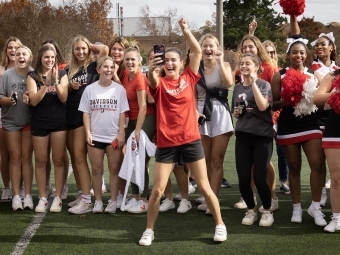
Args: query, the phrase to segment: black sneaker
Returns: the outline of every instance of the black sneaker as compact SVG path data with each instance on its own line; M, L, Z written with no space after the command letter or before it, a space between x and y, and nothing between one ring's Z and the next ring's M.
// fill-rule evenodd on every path
M189 177L189 181L194 188L197 188L197 184L195 180L193 178Z
M228 187L232 187L232 186L229 182L229 181L224 178L223 179L221 185L222 188Z
M279 189L280 191L281 192L286 194L287 195L291 194L290 193L290 188L289 187L286 183L282 183Z

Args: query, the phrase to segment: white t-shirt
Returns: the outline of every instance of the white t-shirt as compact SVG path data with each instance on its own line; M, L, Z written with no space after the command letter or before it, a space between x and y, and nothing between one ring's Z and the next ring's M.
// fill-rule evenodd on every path
M90 132L94 141L106 143L110 143L117 137L119 130L119 115L129 110L128 102L125 89L122 85L112 82L110 86L106 87L99 85L98 81L87 86L82 95L78 110L90 114Z

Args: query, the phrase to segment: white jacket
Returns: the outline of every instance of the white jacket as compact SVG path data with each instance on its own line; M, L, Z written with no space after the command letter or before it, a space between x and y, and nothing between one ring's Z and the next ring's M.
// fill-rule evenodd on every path
M139 188L140 193L142 193L144 189L145 177L145 156L146 158L145 151L146 151L149 157L154 156L156 151L156 146L148 138L145 132L141 129L140 134L139 144L137 145L135 138L134 131L130 136L127 141L126 147L126 151L122 165L119 173L119 177L126 180L126 185L123 199L121 207L121 210L124 211L125 205L125 200L128 190L130 182L135 183Z

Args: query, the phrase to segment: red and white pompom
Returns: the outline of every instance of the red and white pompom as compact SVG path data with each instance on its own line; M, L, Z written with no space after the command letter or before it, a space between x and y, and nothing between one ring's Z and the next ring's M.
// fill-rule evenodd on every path
M279 3L283 10L283 13L287 15L296 16L298 16L304 13L305 7L305 0L280 0Z
M317 107L314 105L313 100L314 95L317 89L318 80L314 77L307 80L307 77L303 73L292 68L291 68L286 71L285 77L281 81L282 86L281 97L285 102L287 106L292 106L294 109L294 115L298 117L303 117L301 116L309 115L317 110Z
M287 106L293 106L293 107L301 101L302 97L303 85L307 79L307 77L302 73L292 68L291 68L286 71L284 78L281 80L282 88L281 97L285 102Z
M335 79L332 84L332 88L336 89L335 90L335 92L328 98L327 102L334 111L338 114L340 114L340 93L338 92L336 92L340 90L340 75L337 75Z

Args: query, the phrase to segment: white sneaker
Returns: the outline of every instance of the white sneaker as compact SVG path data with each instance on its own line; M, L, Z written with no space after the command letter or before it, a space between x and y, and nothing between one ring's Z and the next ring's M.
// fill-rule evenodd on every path
M57 195L54 199L52 204L50 208L50 212L60 212L62 209L62 201Z
M68 193L68 186L66 185L64 185L61 196L62 201L63 200L67 199Z
M136 206L131 207L128 211L128 212L133 213L143 213L148 211L148 203L144 202L143 200L139 200L135 205Z
M116 212L117 207L117 203L116 201L112 201L111 198L109 201L108 199L108 203L107 207L106 207L104 212L106 213L113 214Z
M258 220L257 215L257 211L255 211L251 209L247 211L245 215L246 215L242 220L242 224L245 225L251 225Z
M206 201L205 200L205 199L201 194L195 201L196 204L201 204Z
M242 209L247 209L247 206L245 202L242 197L241 197L239 202L235 203L234 206L235 208Z
M46 198L41 198L40 197L39 202L35 209L35 212L44 213L45 213L48 206L48 202Z
M193 187L191 183L189 183L188 190L188 194L190 195L194 193L195 193L196 190L195 187Z
M21 200L23 201L26 195L25 193L25 189L22 187L21 187L19 192Z
M71 208L68 209L68 212L74 214L83 214L94 211L93 210L93 206L92 203L86 203L86 202L82 200L77 203L79 204L77 204Z
M326 226L327 224L327 223L324 218L326 216L322 213L321 208L315 209L311 204L309 208L308 207L308 212L314 219L316 225L321 226Z
M270 211L272 212L278 209L279 208L278 201L278 197L276 200L272 199L271 200L271 204ZM264 211L264 207L262 205L259 209L260 212L262 213Z
M262 214L261 219L259 223L259 226L263 226L268 227L272 225L274 221L273 214L269 211L263 211Z
M321 195L320 206L324 207L326 205L327 201L327 193L322 193Z
M116 199L117 204L117 208L120 208L121 207L124 196L119 192L117 196L117 201Z
M167 198L163 200L159 208L159 211L162 212L168 211L168 210L176 208L175 207L175 203L171 200Z
M210 211L208 207L205 213L207 215L212 215L211 211Z
M217 225L215 229L215 232L213 240L217 242L222 242L226 240L227 240L227 233L226 226L221 224L219 225Z
M12 199L12 192L10 187L6 187L8 188L3 188L1 198L1 202L10 202Z
M303 212L301 208L296 208L298 209L293 208L293 213L291 218L291 222L294 223L302 223L302 216Z
M53 191L53 187L50 183L49 185L45 187L45 193L47 199L51 194L52 196Z
M191 202L185 199L182 199L177 210L177 213L185 213L189 211L192 207Z
M206 212L208 208L206 202L203 202L202 204L197 207L197 208L199 211L203 211Z
M82 193L78 193L78 194L75 200L69 203L68 206L68 207L72 207L71 208L76 205L77 205L78 202L81 201L82 197Z
M330 232L332 233L336 231L340 231L340 218L338 218L332 217L332 220L324 229L325 232Z
M103 202L100 200L96 200L94 206L93 210L91 211L95 214L100 213L103 213Z
M154 239L154 234L153 230L149 229L146 229L143 234L139 242L139 245L146 246L152 245L151 244Z
M125 204L124 210L127 211L133 207L137 205L136 204L139 202L134 198L133 198L131 199L130 199L126 205Z
M33 209L34 206L32 196L30 194L26 194L26 195L23 202L23 208L26 209L26 208Z
M182 198L181 193L176 194L173 198L173 200L178 201L180 201Z
M328 180L325 185L326 190L327 189L330 189L331 184L331 180Z
M19 195L15 195L12 200L12 205L13 211L16 211L20 209L21 210L23 210L22 201Z

